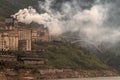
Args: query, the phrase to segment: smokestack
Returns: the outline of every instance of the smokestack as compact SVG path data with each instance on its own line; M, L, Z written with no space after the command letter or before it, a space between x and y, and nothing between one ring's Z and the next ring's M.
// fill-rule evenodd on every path
M6 17L5 22L7 27L8 26L14 26L14 18L12 17Z

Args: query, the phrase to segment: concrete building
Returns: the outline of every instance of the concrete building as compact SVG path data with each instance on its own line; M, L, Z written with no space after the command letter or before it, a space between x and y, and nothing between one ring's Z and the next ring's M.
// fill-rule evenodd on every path
M18 50L18 36L17 31L12 32L14 31L1 31L0 34L0 50L6 51L9 50Z
M32 41L31 37L32 39L31 33L32 35L31 30L27 29L19 29L18 32L18 50L27 51L31 51L31 43L32 42L31 39Z
M31 51L32 42L41 41L46 41L44 42L49 41L50 41L50 39L48 29L43 27L44 26L38 27L37 25L37 27L33 25L27 25L20 23L17 22L17 21L10 17L11 18L7 18L5 21L6 24L4 25L0 25L0 51L7 51L9 50L14 51L19 51L17 50L24 51Z
M50 39L49 32L47 28L38 28L40 29L36 28L33 27L32 30L32 41L34 42L41 41L45 42L50 41Z

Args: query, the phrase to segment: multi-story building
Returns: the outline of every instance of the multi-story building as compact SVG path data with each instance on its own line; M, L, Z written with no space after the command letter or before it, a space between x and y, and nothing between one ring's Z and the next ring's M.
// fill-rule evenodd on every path
M31 45L33 45L30 43L34 42L39 41L50 41L50 38L49 33L47 28L45 28L42 26L38 27L40 26L30 25L25 25L25 24L23 25L22 23L18 23L17 21L10 17L11 18L6 18L5 23L7 24L3 25L0 25L1 29L0 27L0 50L3 51L11 50L16 51L20 50L21 51L31 51L32 47Z

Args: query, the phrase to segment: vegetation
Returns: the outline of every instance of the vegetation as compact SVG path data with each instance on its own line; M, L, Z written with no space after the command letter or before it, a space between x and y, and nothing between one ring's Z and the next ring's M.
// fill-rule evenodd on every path
M39 50L43 50L41 51L36 53L36 57L42 57L48 59L48 61L46 65L44 66L59 68L65 68L80 69L107 69L109 68L98 59L94 56L90 55L89 53L84 50L77 47L71 44L67 43L54 42L52 43L37 43L33 45L38 49L39 47Z
M104 54L99 55L103 57L100 57L101 61L105 61L103 62L105 63L110 66L112 66L110 67L116 69L120 74L120 55L118 50L111 49L110 48L108 52L107 50Z
M18 11L19 9L24 8L29 6L33 6L33 7L37 8L37 3L38 5L37 1L39 0L0 0L0 21L4 21L5 17L8 17Z
M113 44L105 44L102 46L101 47L102 49L100 50L103 50L102 53L97 53L96 55L96 52L93 52L94 54L95 55L103 62L109 66L113 69L114 69L120 73L120 42L116 42L118 43L111 45Z
M10 64L10 63L8 64L7 62L7 67L6 65L2 63L0 65L2 69L3 65L5 67L13 68L18 69L26 69L43 68L68 68L78 70L90 70L88 69L98 70L109 69L108 66L107 66L94 56L93 56L86 51L73 45L69 43L57 42L45 43L40 42L36 43L33 43L33 47L39 51L29 52L11 52L9 51L6 53L5 54L9 53L9 55L13 55L16 56L16 57L18 61L17 63ZM35 66L31 65L32 66L23 64L22 60L21 62L21 57L35 57L44 58L46 61L46 63L42 65Z
M20 9L20 8L24 8L29 6L33 6L33 7L37 8L38 4L38 1L40 0L5 0L7 1L13 5L17 8Z
M15 12L16 8L11 4L5 0L0 0L0 20L4 20L5 17L7 17Z
M0 70L4 69L5 65L6 64L2 61L0 61Z
M81 69L107 69L107 66L104 64L98 59L94 56L90 55L89 52L86 51L80 48L76 47L75 46L68 43L35 43L34 45L38 50L42 50L41 51L37 51L33 53L29 54L24 54L27 52L10 52L4 53L6 52L0 52L2 54L10 54L15 56L19 59L17 60L20 61L20 57L27 57L31 56L38 57L43 57L47 59L49 59L48 60L47 64L41 66L48 67L66 68ZM8 16L15 13L18 9L30 6L37 8L37 1L39 0L0 0L0 21L3 21L5 17L9 17ZM100 56L102 56L101 60L104 60L104 62L116 69L120 71L120 61L119 63L120 57L119 53L120 51L115 51L117 50L112 48L110 51L104 52L106 53ZM59 3L65 1L63 0L57 0L55 4L58 4L54 6L52 6L56 8L62 5ZM4 65L3 62L0 62L0 68L4 68L2 67L6 65ZM21 66L20 64L16 66ZM118 50L119 48L120 46L118 46ZM23 64L22 66L24 66Z

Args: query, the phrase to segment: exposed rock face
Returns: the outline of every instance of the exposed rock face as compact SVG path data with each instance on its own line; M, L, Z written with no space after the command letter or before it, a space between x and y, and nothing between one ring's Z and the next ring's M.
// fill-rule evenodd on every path
M3 80L18 80L16 79L23 80L32 80L47 79L53 79L68 78L79 78L94 77L106 77L113 76L117 76L117 74L109 70L86 70L76 71L69 69L38 69L34 71L29 69L30 70L26 70L22 69L17 71L12 69L8 69L2 72L0 72L0 79Z
M3 80L7 80L7 78L3 72L0 72L0 79Z

